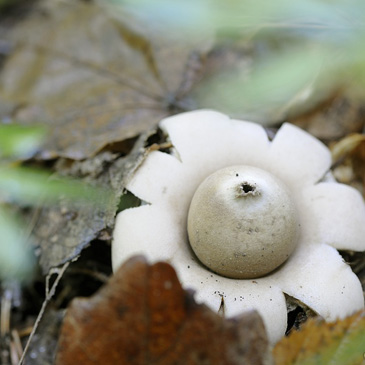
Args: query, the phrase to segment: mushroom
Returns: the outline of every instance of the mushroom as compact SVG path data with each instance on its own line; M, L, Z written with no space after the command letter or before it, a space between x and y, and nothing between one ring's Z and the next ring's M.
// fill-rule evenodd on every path
M287 324L287 313L284 293L295 298L329 321L344 317L365 306L360 281L335 249L365 251L365 206L361 195L353 188L336 182L329 172L331 157L327 147L307 133L290 124L283 124L271 142L262 126L254 123L234 120L218 112L202 110L182 114L164 119L159 125L174 146L170 154L152 150L129 182L126 188L146 203L139 207L127 209L118 214L113 238L112 257L114 271L132 255L143 254L151 261L168 261L173 264L184 287L195 289L197 299L218 312L224 302L224 315L233 316L255 308L262 316L271 342L275 343L284 335Z

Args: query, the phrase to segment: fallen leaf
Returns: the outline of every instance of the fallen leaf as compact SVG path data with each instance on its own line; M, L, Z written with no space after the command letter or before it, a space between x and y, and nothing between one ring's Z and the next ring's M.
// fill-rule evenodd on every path
M103 288L95 295L89 299L75 299L68 310L62 326L56 361L56 365L91 364L143 364L147 365L180 364L261 364L270 363L267 339L262 320L255 311L230 319L225 319L204 305L195 302L191 293L183 290L172 267L166 263L147 264L143 257L134 257L125 263Z
M361 311L349 317L332 323L327 323L322 320L311 319L304 325L300 331L294 332L290 335L282 339L274 348L273 353L276 364L284 365L288 364L317 364L348 365L363 364L365 349L364 345L365 333L365 312Z
M40 263L43 272L47 273L52 267L56 267L77 257L84 248L94 239L102 239L102 235L106 236L106 239L110 240L110 236L120 201L123 195L126 182L145 157L146 151L144 147L152 132L146 132L140 136L130 154L122 158L117 158L112 153L104 152L84 161L72 161L60 158L55 167L59 174L79 179L86 183L96 185L114 193L109 204L104 204L100 206L96 204L76 204L69 199L60 199L59 203L53 206L44 208L39 211L31 211L31 215L28 219L36 222L33 228L33 234L35 241L35 245L39 247Z
M288 120L292 123L307 131L318 138L324 140L329 141L341 138L346 135L352 133L360 132L364 126L365 106L364 100L360 100L353 97L351 95L341 94L337 92L308 111L298 116L291 116Z
M13 50L6 60L0 75L0 96L3 101L0 105L0 116L7 116L12 102L12 117L22 124L43 123L48 126L48 135L39 157L48 159L61 156L76 159L82 159L92 156L107 145L134 137L151 127L175 109L186 107L187 80L190 79L188 90L196 80L193 71L205 53L209 42L196 40L181 42L156 33L145 24L141 24L129 14L121 14L117 17L93 2L41 2L25 19L14 26L7 38L13 45Z

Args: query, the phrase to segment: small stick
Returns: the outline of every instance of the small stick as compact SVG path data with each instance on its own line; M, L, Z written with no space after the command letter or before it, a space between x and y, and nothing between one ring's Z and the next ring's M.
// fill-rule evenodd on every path
M45 311L47 305L55 293L57 287L63 275L70 263L71 262L67 262L59 269L54 269L47 275L46 280L46 292L45 299L43 303L32 330L29 337L18 365L22 365L26 354L28 350L33 337L37 329ZM54 273L57 273L57 276L51 288L49 288L49 284L50 278Z

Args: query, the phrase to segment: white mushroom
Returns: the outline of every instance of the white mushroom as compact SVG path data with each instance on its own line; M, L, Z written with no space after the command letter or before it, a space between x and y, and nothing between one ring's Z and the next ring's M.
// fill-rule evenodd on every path
M298 299L327 320L342 318L365 306L360 281L335 249L365 250L365 206L360 193L349 187L323 178L330 168L331 160L329 150L320 142L308 134L289 124L283 124L271 143L262 127L254 123L232 120L222 114L211 111L196 111L167 118L160 123L160 127L170 139L174 147L172 154L155 151L150 153L126 187L147 204L122 211L117 217L112 251L113 269L117 269L123 261L136 254L143 254L151 261L166 260L173 264L184 287L194 289L198 300L218 311L224 298L224 308L226 316L232 316L254 307L263 317L271 342L275 343L285 333L287 316L284 293ZM216 207L209 197L222 187L228 187L228 195ZM221 270L221 264L229 261L233 262L228 271ZM262 257L258 252L267 247L275 248ZM206 181L212 180L217 189L205 188ZM247 254L252 260L248 263L243 255L235 257L235 253ZM239 207L238 219L234 210L227 214L232 207ZM273 228L265 225L276 217ZM279 257L274 265L270 253ZM220 244L228 246L228 251L219 249ZM270 232L282 238L274 241ZM208 230L207 237L202 240L203 230ZM256 279L236 279L248 275ZM243 226L236 230L229 227L237 227L240 222ZM222 172L231 176L221 178ZM286 221L276 218L286 216ZM188 213L190 244L188 237Z

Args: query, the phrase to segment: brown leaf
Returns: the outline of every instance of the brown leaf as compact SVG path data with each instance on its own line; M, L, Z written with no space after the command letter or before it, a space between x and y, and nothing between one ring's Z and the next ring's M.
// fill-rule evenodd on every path
M365 327L365 312L361 311L349 317L332 323L327 323L322 320L314 319L308 320L301 330L290 335L282 339L275 347L273 351L274 359L276 364L284 365L288 364L336 364L340 365L351 364L363 364Z
M321 103L302 115L297 116L293 116L288 120L292 123L306 130L313 135L320 139L328 141L338 139L350 133L360 132L364 125L365 107L364 101L356 99L350 95L336 93Z
M149 266L142 257L134 257L124 264L105 287L90 299L75 299L68 310L62 327L56 365L87 364L143 364L147 365L178 364L261 364L269 362L267 340L262 320L256 312L251 312L233 319L225 319L213 312L204 305L196 304L191 293L184 291L179 283L174 269L167 263L157 263Z
M82 161L74 161L59 159L56 165L56 169L59 174L76 178L114 192L114 200L100 206L96 204L76 204L70 200L62 199L57 205L36 210L36 223L32 230L36 245L40 248L40 264L45 274L52 267L56 267L76 257L92 240L101 238L101 234L108 236L114 224L116 212L127 180L145 157L146 151L144 147L152 133L147 132L140 136L130 154L117 160L115 155L106 152L98 154L93 158ZM33 216L29 220L34 220Z
M191 58L199 61L206 52L199 41L189 45L164 37L148 28L146 24L141 25L129 14L122 14L117 19L93 2L50 2L44 1L22 22L16 25L8 37L14 45L14 51L8 58L0 75L0 97L8 102L0 107L0 114L9 113L9 102L13 103L12 117L25 124L41 122L49 126L49 134L39 157L54 158L61 156L76 159L83 159L93 155L107 145L134 137L153 126L179 104L183 104L187 74L191 75Z

